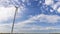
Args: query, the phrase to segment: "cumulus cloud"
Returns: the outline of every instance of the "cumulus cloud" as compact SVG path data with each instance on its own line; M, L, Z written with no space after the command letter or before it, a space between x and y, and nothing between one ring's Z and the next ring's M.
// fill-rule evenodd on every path
M60 7L57 9L58 13L60 13Z
M56 2L58 3L56 3L52 5L51 5L54 10L58 10L57 9L60 5L59 3L60 3L60 2Z
M45 4L48 5L52 5L54 3L53 0L45 0Z
M60 13L59 11L60 1L60 0L45 0L45 4L50 6L54 9L52 10L58 10L56 12ZM55 4L54 1L57 1Z

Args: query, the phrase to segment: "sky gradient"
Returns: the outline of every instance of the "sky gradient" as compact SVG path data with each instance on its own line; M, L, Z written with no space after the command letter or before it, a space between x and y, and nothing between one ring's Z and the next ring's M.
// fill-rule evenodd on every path
M0 32L5 33L10 33L11 31L12 24L14 15L16 9L15 6L18 7L18 10L15 22L14 29L14 33L23 33L21 32L26 33L26 32L31 33L31 32L34 33L43 33L41 32L45 33L58 32L60 32L60 0L0 0Z

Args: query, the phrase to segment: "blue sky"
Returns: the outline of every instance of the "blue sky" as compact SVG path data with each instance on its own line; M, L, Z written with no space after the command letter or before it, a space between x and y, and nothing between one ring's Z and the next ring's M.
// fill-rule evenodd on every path
M15 33L19 33L23 32L24 33L28 32L29 34L29 32L32 33L30 32L37 33L43 33L41 32L46 33L47 33L51 32L49 33L54 32L60 32L60 3L59 5L60 1L60 0L0 0L0 32L7 33L11 32L11 28L13 20L15 9L16 9L15 6L18 7L18 10L15 22L14 31Z

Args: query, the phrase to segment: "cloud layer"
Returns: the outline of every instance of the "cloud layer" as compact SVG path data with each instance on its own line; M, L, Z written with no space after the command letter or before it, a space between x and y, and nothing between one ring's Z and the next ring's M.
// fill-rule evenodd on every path
M58 20L60 20L60 17L56 15L47 15L41 14L39 15L33 16L27 20L23 21L24 22L20 22L16 24L15 25L14 32L19 32L17 33L22 32L30 32L30 31L34 32L34 30L41 30L39 31L44 30L59 30L60 28L58 26L58 28L53 26L47 27L34 25L28 25L28 23L30 23L34 24L34 22L35 22L39 20L39 23L43 23L41 22L48 23L52 23L53 24L58 23ZM38 22L37 22L37 23L38 23Z
M41 14L33 16L32 16L25 20L21 22L20 21L16 23L15 24L14 31L15 33L26 32L38 32L39 29L39 32L45 30L45 31L50 30L48 31L53 30L60 30L60 27L55 27L53 26L47 27L35 25L27 25L31 23L34 24L35 22L39 23L37 22L42 23L46 23L51 24L49 23L54 24L55 24L60 22L60 16L56 15L50 15ZM11 0L13 4L14 6L10 5L12 6L10 7L3 7L11 4L8 4L11 2L8 0L0 0L0 7L1 5L0 9L0 23L3 21L8 21L10 17L12 20L14 15L15 9L14 5L15 6L18 6L20 3L18 0ZM45 0L45 3L48 7L50 5L53 9L54 10L58 10L56 12L60 13L60 6L58 9L58 7L60 4L59 5L60 1L56 3L55 4L53 0ZM0 24L0 32L4 32L4 33L8 32L6 33L11 32L11 29L12 23L7 24L9 23L6 24L2 23L4 24ZM21 18L20 17L21 12L22 14L21 9L22 11L27 8L24 8L24 6L20 6L18 10L19 14L18 14L17 18ZM26 0L22 0L22 2L26 2ZM19 4L16 5L16 4L17 2ZM28 0L27 3L29 3ZM38 0L34 0L36 1ZM23 3L22 5L24 5ZM3 4L1 4L1 3L2 3ZM6 5L5 6L5 4L6 4ZM21 15L21 17L22 17L22 16ZM15 3L15 2L16 2L16 3Z

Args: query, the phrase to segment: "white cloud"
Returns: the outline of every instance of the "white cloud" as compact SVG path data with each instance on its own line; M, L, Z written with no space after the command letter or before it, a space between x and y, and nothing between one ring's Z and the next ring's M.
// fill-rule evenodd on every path
M33 31L34 33L34 30L56 30L60 29L60 28L54 27L55 26L48 27L43 27L43 26L31 25L29 26L26 24L36 22L38 20L40 20L40 22L51 23L53 24L58 22L59 19L60 21L60 17L56 15L47 15L41 14L39 15L33 16L31 17L27 20L20 22L16 23L15 26L14 32L19 32L17 33L22 32L28 32ZM27 25L28 26L26 26L26 25ZM26 28L23 28L24 27Z
M58 21L59 19L60 21L60 17L56 15L42 15L40 19L42 23L44 21L47 23L57 23Z
M5 7L13 5L12 6L20 7L21 3L19 0L0 0L0 6L5 6Z
M53 0L45 0L45 4L48 5L52 5L54 3Z
M45 0L45 4L48 5L50 5L53 9L54 10L58 10L56 12L60 13L59 11L60 9L59 8L60 4L60 0L55 0L55 1L59 1L55 3L54 2L54 0L50 0Z
M23 33L29 33L30 32L31 33L32 30L32 33L34 33L34 30L36 31L36 30L44 31L44 30L47 31L47 30L60 30L60 28L59 27L50 26L50 27L37 26L36 24L35 26L26 26L26 25L22 24L22 26L18 24L16 24L14 30L15 33L22 33L23 32ZM24 29L23 27L25 27ZM41 32L38 32L41 33ZM24 25L24 26L23 26ZM54 31L53 31L54 32ZM35 32L36 33L36 32Z
M58 13L60 13L60 7L57 9Z
M27 0L22 0L22 2L25 2Z
M57 23L58 21L59 19L60 21L60 16L54 15L47 15L42 14L34 16L27 21L32 22L33 22L37 20L40 20L40 22L52 23Z
M31 27L27 29L21 27L26 27L27 22L28 23L32 23L37 21L38 20L41 22L39 23L43 22L48 23L52 23L53 24L58 22L59 19L60 21L60 16L55 15L51 15L39 14L41 15L32 16L27 20L20 22L16 23L15 25L14 32L24 32L25 31L26 33L26 30L48 30L52 29L50 30L56 29L60 29L60 28L48 27L36 26L31 26ZM15 10L15 7L0 7L0 21L7 20L8 18L12 18L14 14ZM10 32L11 30L11 25L13 24L0 24L0 32ZM49 5L53 4L53 0L47 0L45 1L46 5ZM53 8L56 9L57 7L57 3L55 7L55 4ZM22 8L25 8L21 6L20 8L24 9ZM19 9L18 11L21 13ZM18 15L17 19L19 17ZM18 0L16 0L16 1L17 1ZM24 3L24 0L23 1ZM59 9L58 10L59 12Z
M42 23L42 22L55 24L55 23L60 22L57 20L60 20L60 16L54 15L47 15L41 14L39 15L33 16L29 18L30 19L17 23L21 26L23 26L28 23L32 23L38 21L41 23Z
M55 11L56 10L58 5L57 4L53 4L52 7Z
M25 33L29 33L30 32L31 34L31 30L34 34L34 29L36 31L37 30L41 30L39 31L43 30L43 31L46 30L44 31L50 30L60 30L60 28L58 27L51 26L49 27L38 26L34 25L36 26L32 26L30 27L29 25L27 29L26 25L22 24L25 26L21 26L21 24L16 23L14 28L14 32L17 33L23 33L21 32ZM11 25L13 24L9 23L11 24L0 24L0 33L10 33L11 31ZM24 27L26 28L23 28ZM53 32L54 32L55 31L53 31ZM36 32L35 31L35 33L36 33ZM40 33L41 32L39 32L39 33ZM46 32L45 31L45 33L46 33Z
M58 6L60 6L60 2L58 2L56 3L52 5L51 5L54 10L57 10Z
M13 24L0 24L0 33L10 33L11 31L11 25Z
M0 7L0 21L4 21L10 18L14 18L13 17L15 11L15 7Z
M46 22L47 24L47 22L51 23L55 23L59 21L57 20L60 19L60 17L56 15L47 15L41 14L39 15L33 16L31 17L27 20L21 22L15 23L14 31L15 33L26 32L24 33L28 32L32 32L30 31L34 32L34 30L59 30L60 28L54 27L55 26L46 27L34 25L26 26L27 23L32 23L37 21L35 20L41 20L41 22ZM11 32L11 25L13 24L9 23L11 24L1 24L0 27L0 32ZM44 21L44 19L45 19L45 20ZM23 28L24 27L26 28Z
M0 0L0 6L3 6L8 7L6 6L11 5L10 1L11 2L10 0Z
M11 6L11 7L4 7L2 6L0 7L0 23L4 21L8 21L9 19L13 19L15 11L16 8L14 6ZM13 25L11 23L8 24L9 23L5 24L4 22L3 24L0 24L0 33L10 33L11 32L11 26ZM22 13L21 10L23 10L23 7L20 8L20 7L18 8L18 14L21 14ZM17 15L16 18L20 18L21 15ZM18 31L17 29L16 31ZM24 8L25 9L25 8ZM18 25L18 24L17 24ZM20 25L19 26L20 26ZM17 26L18 27L18 26Z

